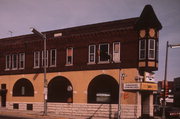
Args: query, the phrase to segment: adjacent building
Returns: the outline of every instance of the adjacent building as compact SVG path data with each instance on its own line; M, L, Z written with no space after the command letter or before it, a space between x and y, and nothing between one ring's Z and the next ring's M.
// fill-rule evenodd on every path
M152 72L158 70L158 56L159 32L162 28L161 24L157 18L151 5L146 5L139 17L120 20L94 24L43 32L43 34L46 34L47 40L46 64L44 64L43 47L43 40L36 35L32 34L0 39L0 82L1 88L0 92L1 96L0 100L1 100L0 106L10 109L28 110L39 111L43 111L44 101L44 82L43 67L46 66L47 72L47 80L48 94L47 98L48 104L48 113L53 113L63 115L76 115L90 117L96 116L109 118L117 116L118 108L118 104L120 101L121 117L124 118L138 118L144 115L153 116L153 91L157 90L157 85L154 81L154 73ZM119 89L120 88L121 95L119 99ZM121 79L121 85L119 83Z
M179 107L180 107L180 101L179 103L180 97L180 77L176 77L178 78L174 78L174 106Z

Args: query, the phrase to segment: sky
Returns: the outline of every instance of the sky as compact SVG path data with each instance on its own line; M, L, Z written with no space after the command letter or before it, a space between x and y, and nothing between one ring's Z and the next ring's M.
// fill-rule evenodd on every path
M0 39L3 38L22 35L31 34L29 27L34 27L41 32L78 26L97 23L117 20L135 17L139 17L143 9L146 4L151 4L155 12L163 27L160 33L159 42L160 40L159 49L159 69L155 73L155 77L157 81L164 79L165 59L165 55L166 43L168 40L170 44L180 44L180 0L0 0ZM167 79L172 80L176 77L180 77L180 48L174 49L169 48L168 64L168 68Z

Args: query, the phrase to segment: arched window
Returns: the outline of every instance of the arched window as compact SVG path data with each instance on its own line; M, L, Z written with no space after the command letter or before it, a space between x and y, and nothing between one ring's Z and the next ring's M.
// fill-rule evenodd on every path
M119 87L118 83L113 77L106 75L100 75L96 77L95 77L90 83L88 87L88 103L102 103L113 104L117 104L118 102L118 97Z
M56 102L71 103L73 102L73 90L72 86L70 82L67 78L60 76L54 78L49 82L48 87L48 102Z
M13 96L34 96L34 88L31 82L27 79L23 79L25 78L21 79L20 79L17 81L16 82L14 85L13 90Z

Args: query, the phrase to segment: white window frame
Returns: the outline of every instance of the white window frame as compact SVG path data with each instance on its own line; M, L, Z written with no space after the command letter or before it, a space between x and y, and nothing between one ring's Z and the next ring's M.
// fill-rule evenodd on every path
M109 50L109 45L110 47L109 43L101 43L103 44L99 44L99 49L98 50L99 54L98 52L99 57L98 55L99 63L109 63L109 59L106 61L101 61L100 58L101 52L100 54L100 49L101 45L108 45L108 55L110 55Z
M35 51L34 54L34 68L40 68L40 51ZM38 63L38 65L36 65L36 60ZM36 53L37 53L38 54L36 54ZM37 55L37 58L36 56Z
M74 53L73 49L74 51L73 47L68 47L66 50L66 66L72 66L73 64L73 58ZM68 62L68 49L71 49L72 50L71 63Z
M156 45L156 56L155 56L158 61L159 57L159 42L157 40Z
M48 60L49 62L48 57L48 50L46 50L46 67L48 67ZM44 49L42 52L42 65L40 66L44 67Z
M24 69L25 67L25 53L20 53L19 56L19 69ZM22 61L22 65L21 67L21 63Z
M17 70L18 68L18 54L12 54L12 70ZM14 55L16 57L16 61L14 63ZM16 62L16 67L15 65Z
M148 59L153 60L155 59L155 53L156 55L155 50L155 39L149 39L148 42ZM153 41L153 46L154 46L152 50L150 47L150 42ZM153 53L153 57L150 57L150 51L153 51L154 55Z
M50 52L50 67L56 67L57 55L57 50L55 49L51 49ZM52 56L53 54L53 50L55 52L55 56ZM54 59L55 61L54 60L55 64L53 64L53 57L56 59Z
M140 40L139 41L139 60L145 60L146 59L146 40L144 39ZM141 49L141 42L144 41L144 43L145 41L144 46L145 44L144 49ZM144 57L142 59L141 56L141 51L144 51Z
M120 55L121 56L120 50L121 52L120 48L121 50L121 46L120 42L114 42L113 45L113 60L115 63L119 63L121 59ZM118 44L119 45L119 49L118 52L115 52L115 44ZM119 59L116 59L117 56Z
M11 68L11 55L6 55L6 69L4 70L10 70ZM9 56L9 60L8 58Z
M89 45L88 52L88 64L95 64L96 54L96 45ZM91 61L91 55L93 55L94 56L93 61ZM93 53L90 52L91 47L93 47Z

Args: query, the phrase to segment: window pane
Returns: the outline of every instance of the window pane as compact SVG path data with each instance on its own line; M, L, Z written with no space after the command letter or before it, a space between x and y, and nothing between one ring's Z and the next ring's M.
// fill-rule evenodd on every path
M140 58L142 58L140 59L145 58L145 50L141 50L140 53Z
M67 51L68 55L68 56L72 56L72 48L68 48L68 53Z
M24 53L20 53L19 56L19 68L22 68L20 69L24 68L25 60L25 54Z
M119 47L120 47L119 43L114 43L114 53L118 53L119 51Z
M155 45L154 47L154 40L150 40L150 49L154 49Z
M139 58L140 60L144 60L146 57L146 43L145 39L141 40L139 42Z
M91 63L95 63L95 45L90 45L89 48L89 62Z
M149 58L154 58L154 50L150 50L149 53Z
M100 61L108 61L109 57L108 48L108 44L103 44L101 45L100 46Z
M6 58L6 69L10 69L11 67L11 55L7 55Z
M68 64L72 64L72 60L71 56L68 56Z
M90 57L90 62L94 62L94 54L91 54Z
M153 39L149 39L149 47L148 51L149 49L148 54L148 58L153 59L155 59L155 40Z
M90 46L90 53L94 53L94 49L95 47L94 46Z
M67 60L66 58L67 62L66 64L68 65L72 65L73 63L73 48L67 48Z
M40 64L40 52L38 51L36 52L34 52L34 66L35 68L39 68Z
M12 68L17 68L17 56L18 58L17 54L13 54L12 57Z
M48 67L48 50L47 50L45 55L47 56L45 58L46 62L46 67ZM44 66L44 51L42 51L42 66Z
M55 66L56 64L56 49L52 49L51 51L50 58L50 64L51 66Z
M145 40L141 40L140 43L140 49L145 49Z

